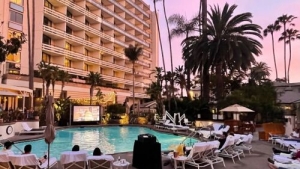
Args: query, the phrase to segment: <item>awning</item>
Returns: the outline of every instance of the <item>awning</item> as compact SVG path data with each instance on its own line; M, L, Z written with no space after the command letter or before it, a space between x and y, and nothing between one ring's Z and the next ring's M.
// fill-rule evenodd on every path
M8 91L0 90L0 96L18 96L19 94L14 92Z
M254 111L250 109L240 105L236 104L235 104L233 105L232 105L220 110L220 112L254 112Z
M12 86L13 85L0 84L0 90L11 90L21 92L33 93L32 90L24 87Z

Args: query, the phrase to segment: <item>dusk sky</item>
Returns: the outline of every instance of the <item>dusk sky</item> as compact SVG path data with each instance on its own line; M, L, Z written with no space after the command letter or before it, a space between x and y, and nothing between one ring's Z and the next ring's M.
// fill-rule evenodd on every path
M300 0L208 0L208 10L210 10L210 6L218 4L222 8L227 1L230 5L234 4L238 5L237 9L235 10L235 14L246 12L251 12L253 15L253 23L260 25L264 29L270 24L271 24L280 16L284 14L293 15L299 18L294 20L294 23L297 25L293 28L300 30L300 15L299 9L300 5ZM166 0L166 9L168 17L173 14L178 13L183 15L190 19L198 13L199 3L200 0ZM290 74L290 78L291 82L300 82L300 40L292 41L292 58ZM271 37L267 36L261 41L263 45L262 54L261 56L257 57L257 61L266 62L271 69L271 79L275 79L275 73L272 50ZM159 13L159 20L161 27L161 32L163 43L164 50L164 54L166 59L166 69L170 71L170 60L167 31L165 20L163 13L162 2L158 2L157 5ZM283 42L278 42L278 38L279 38L281 34L283 29L279 30L281 31L275 33L275 47L277 59L277 63L279 78L284 77L283 50ZM172 38L173 55L173 59L174 67L176 67L183 64L182 58L181 47L180 43L184 38ZM145 2L151 5L151 9L153 10L153 0L145 0ZM287 48L287 59L289 55L288 45ZM160 66L162 67L161 55L160 57Z

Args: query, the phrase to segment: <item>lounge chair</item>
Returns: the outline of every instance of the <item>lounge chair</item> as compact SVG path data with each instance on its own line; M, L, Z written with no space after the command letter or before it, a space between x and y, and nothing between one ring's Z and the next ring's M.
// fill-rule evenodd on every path
M207 139L208 138L212 136L219 135L223 135L223 132L228 132L230 128L230 126L220 127L222 126L218 124L214 124L213 127L214 130L208 130L207 129L208 128L202 128L199 130L198 131L199 134L203 136L203 137ZM203 129L205 129L207 130L205 130Z
M0 155L0 169L13 169L8 156L7 153L1 152Z
M110 155L103 155L99 156L91 156L87 157L88 169L108 169L112 168L112 163L114 160L114 158Z
M239 135L235 134L235 137L239 137L241 143L236 142L235 147L235 149L239 149L248 151L250 155L251 153L252 146L251 144L253 137L253 135L252 134L244 135Z
M213 164L213 162L209 159L205 157L205 153L209 150L210 146L210 145L205 142L201 142L199 143L195 143L191 150L190 154L189 155L190 158L186 161L186 164L197 168L198 169L204 167L209 166L213 169L214 169Z
M68 151L61 153L60 160L63 169L85 169L87 160L87 155L88 157L87 151Z
M228 135L224 144L220 149L215 151L215 153L222 157L224 157L231 158L234 163L235 163L234 157L235 158L236 157L238 157L239 161L240 159L239 153L234 150L233 148L234 144L234 140L235 140L233 136L229 135L229 137Z
M21 125L23 129L19 134L43 134L45 130L44 128L33 128L29 127L27 123L26 122L22 122Z
M223 158L218 156L219 155L214 152L219 148L220 142L216 140L214 141L205 142L209 145L209 147L205 154L204 153L204 158L206 158L212 162L213 164L222 163L223 163L224 167L226 167L225 164L224 160Z
M48 160L46 160L41 166L36 155L34 154L25 154L23 155L13 155L9 156L9 159L14 167L16 168L14 169L35 169L37 168L42 169L46 169L48 166ZM49 167L51 168L56 165L57 165L57 160L54 156L53 158L50 158Z

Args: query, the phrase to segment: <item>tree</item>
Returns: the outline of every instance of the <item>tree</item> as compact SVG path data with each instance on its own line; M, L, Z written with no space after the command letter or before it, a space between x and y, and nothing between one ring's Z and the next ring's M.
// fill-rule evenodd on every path
M211 7L211 11L209 14L207 29L207 38L203 37L189 37L184 43L183 51L188 58L187 59L194 71L201 70L204 77L210 69L216 73L217 79L217 87L216 96L218 101L223 98L223 86L222 77L228 69L232 70L236 69L245 71L250 68L251 64L255 63L255 58L253 57L261 54L262 44L255 38L262 38L261 33L261 26L252 23L252 13L244 13L233 16L233 13L237 6L238 5L230 5L226 3L222 11L218 6Z
M198 22L196 19L193 19L189 21L183 16L179 14L173 14L173 15L169 17L168 22L173 25L175 25L175 26L171 31L171 38L174 37L186 36L184 37L187 38L188 38L190 34L191 33L197 30L200 31L200 29L196 29ZM190 98L189 91L190 91L191 77L190 79L191 74L190 70L188 66L185 66L187 77L186 88L188 97Z
M47 74L46 74L47 72L46 67L47 69L47 64L45 62L41 61L41 62L37 64L38 68L39 75L41 76L42 80L42 93L44 97L45 94L45 86L46 78Z
M284 28L283 32L286 32L287 27L286 29L287 24L291 24L289 25L294 26L294 23L291 22L295 19L296 19L296 17L292 15L289 15L285 14L277 18L276 22L283 25L283 30ZM285 79L288 80L287 76L286 59L286 38L287 37L283 38L284 44L284 65Z
M267 81L270 75L270 69L266 63L262 62L257 62L259 63L255 63L253 67L251 67L250 72L250 83L251 81L256 84L261 85L266 79Z
M186 86L186 81L185 77L184 70L183 66L177 66L179 67L175 68L175 79L176 85L177 83L180 87L181 93L180 95L182 99L183 97L183 90Z
M55 83L56 81L59 77L59 68L56 66L51 66L50 69L51 67L50 71L51 69L51 77L52 91L53 92L52 94L54 97L55 89Z
M274 40L274 32L278 31L279 29L280 31L280 24L279 26L278 22L276 22L273 24L268 25L266 29L264 31L264 36L267 36L269 34L271 35L272 41L273 56L275 71L276 75L276 79L278 79L278 71L276 61L275 51Z
M6 56L10 54L17 54L20 50L22 46L26 41L25 35L24 33L18 34L16 32L12 32L11 37L6 40L5 40L3 36L0 36L0 63L4 62L6 60Z
M292 41L294 41L297 37L298 39L300 35L298 30L292 29L287 29L286 31L282 33L281 38L280 36L279 41L285 40L285 43L288 44L289 44L289 58L287 74L287 82L290 83L290 69L292 54Z
M136 105L135 104L135 63L139 58L142 55L143 49L137 45L134 46L130 44L129 47L124 49L125 56L129 59L132 64L132 68L133 88L133 107ZM133 113L134 112L134 108L133 109Z
M65 84L65 83L69 81L70 79L70 74L69 76L68 72L61 70L59 70L58 73L58 77L61 82L61 87L60 98L63 99L64 99L63 88L64 90Z
M166 70L165 63L163 48L161 36L159 21L158 19L156 6L156 2L160 1L161 0L153 0L155 15L156 22L157 26L158 34L160 45L161 53L163 65L163 69Z
M49 88L52 83L53 97L54 95L54 91L55 81L57 80L58 74L58 70L59 70L57 66L52 66L49 64L42 61L41 62L37 64L39 71L39 73L43 81L43 95L49 95ZM46 86L46 91L45 88L45 84Z
M95 87L100 85L102 81L102 80L101 76L99 72L94 72L90 71L87 77L87 80L90 85L90 105L92 105L93 92L94 92Z

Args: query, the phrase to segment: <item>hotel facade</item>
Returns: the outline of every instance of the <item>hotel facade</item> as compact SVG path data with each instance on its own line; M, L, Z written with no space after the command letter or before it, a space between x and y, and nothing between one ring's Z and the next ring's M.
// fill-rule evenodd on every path
M132 102L132 92L133 87L132 80L132 64L126 57L123 50L130 44L134 45L137 44L143 48L143 54L135 64L135 96L137 101L148 97L145 93L146 88L150 85L154 77L151 73L158 65L158 37L155 13L150 10L150 6L141 0L0 0L0 20L2 24L0 30L2 36L6 39L10 37L13 32L19 33L24 32L27 36L30 36L32 48L33 66L35 71L34 84L34 90L29 90L29 42L24 43L19 54L7 56L6 62L1 64L1 76L2 82L0 88L1 102L5 107L20 108L20 102L26 102L30 95L38 98L42 98L42 79L38 77L37 68L37 64L43 61L69 73L71 77L64 87L64 95L69 96L73 99L89 103L89 93L90 85L86 83L86 78L90 71L99 72L103 80L103 85L99 87L107 100L113 100L108 97L116 97L117 103L123 103L127 97ZM61 89L61 82L57 81L55 85L54 97L58 99ZM94 95L98 92L96 88Z

